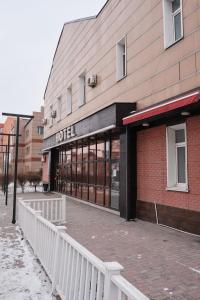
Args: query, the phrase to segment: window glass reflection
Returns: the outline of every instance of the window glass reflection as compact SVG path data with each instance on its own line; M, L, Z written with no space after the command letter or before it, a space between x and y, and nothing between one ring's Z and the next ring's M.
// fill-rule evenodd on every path
M104 203L104 191L103 187L97 187L96 190L96 202L98 205L102 205L103 207Z
M114 139L112 140L111 151L111 159L120 159L120 140L118 139Z
M118 137L112 137L102 136L95 136L70 144L62 146L56 151L55 160L54 178L55 178L54 188L58 191L87 201L115 209L119 209L119 169L120 147L120 141Z
M83 185L82 188L82 199L87 201L88 199L88 186L87 185Z
M92 138L90 141L89 152L89 160L91 161L92 160L96 160L96 140L95 142Z
M89 201L93 203L95 203L95 187L93 186L89 186Z
M96 162L90 162L89 165L89 184L95 184L96 169Z
M104 158L104 150L105 152L104 145L104 140L98 140L97 143L97 160L103 160Z
M75 162L76 162L76 148L72 148L72 161Z
M77 180L75 181L79 182L82 182L82 163L77 163Z
M84 146L83 149L83 161L88 161L88 145L86 146Z
M102 185L102 186L104 185L105 171L104 166L105 168L105 163L103 162L99 162L98 160L97 165L97 185Z
M77 161L80 161L78 162L82 161L82 146L80 145L78 145L77 152Z

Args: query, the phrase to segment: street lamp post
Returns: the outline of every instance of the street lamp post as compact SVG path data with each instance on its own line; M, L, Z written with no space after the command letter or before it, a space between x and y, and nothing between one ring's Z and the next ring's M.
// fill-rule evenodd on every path
M19 130L20 118L31 119L33 119L33 116L31 115L16 114L10 113L2 113L3 116L7 116L16 117L17 120L16 125L16 134L15 153L15 160L14 177L14 183L13 200L13 210L12 223L15 224L16 222L16 198L17 180L17 174L18 160L18 156L19 138Z
M0 133L0 135L7 136L8 138L8 144L6 145L4 144L0 145L0 147L6 147L6 151L0 152L1 153L3 153L3 157L4 167L3 166L4 172L4 194L6 194L5 204L7 205L8 203L8 193L9 175L9 161L10 147L13 147L13 145L10 145L10 138L11 136L15 136L17 135L13 134Z

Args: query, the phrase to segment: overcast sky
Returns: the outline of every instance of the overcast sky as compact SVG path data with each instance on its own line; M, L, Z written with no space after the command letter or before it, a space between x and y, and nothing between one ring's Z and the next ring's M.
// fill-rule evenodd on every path
M0 0L0 123L5 119L1 116L2 112L31 114L33 110L37 111L43 103L43 96L51 66L53 57L57 43L63 24L68 21L79 18L96 15L107 0Z

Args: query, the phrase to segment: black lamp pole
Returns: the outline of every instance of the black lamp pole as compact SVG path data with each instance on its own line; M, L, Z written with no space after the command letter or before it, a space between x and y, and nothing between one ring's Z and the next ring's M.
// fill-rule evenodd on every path
M15 137L16 135L15 152L15 160L14 177L14 183L13 200L13 210L12 223L15 224L16 222L16 198L17 180L17 174L18 160L18 156L19 138L19 131L20 117L28 119L33 119L33 116L29 115L18 114L8 113L2 113L3 116L7 116L16 117L17 119L16 128L16 132Z
M5 161L5 165L4 180L4 194L6 194L6 190L7 180L7 173L8 175L7 170L7 155L8 149L7 151L8 148L6 144L5 149L6 147L5 154L5 159L4 157Z
M6 147L6 151L0 152L1 153L3 153L3 158L4 166L3 164L4 174L4 194L6 194L5 203L7 206L8 202L8 194L9 176L9 161L10 147L13 147L13 145L10 145L10 138L11 136L15 136L15 134L10 134L0 133L0 135L7 136L8 138L8 143L7 145L3 144L0 145L0 147Z
M8 144L7 159L7 177L6 192L6 196L5 203L7 207L8 201L8 192L9 178L9 161L10 147L10 134L8 137Z

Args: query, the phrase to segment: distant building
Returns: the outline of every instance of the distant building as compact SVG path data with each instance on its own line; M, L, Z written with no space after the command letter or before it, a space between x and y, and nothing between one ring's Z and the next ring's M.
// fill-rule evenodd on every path
M7 117L4 123L3 133L7 134L11 134L14 133L15 121L16 120L12 117ZM12 136L10 138L10 146L9 163L9 173L13 173L12 164L14 152L13 144L14 145L15 138L16 137ZM6 145L8 144L8 136L4 135L6 136L3 136L3 144Z
M44 97L44 111L45 129L44 133L45 173L50 185L51 190L57 191L107 209L118 211L119 215L128 220L138 218L170 226L187 231L200 234L200 79L200 46L199 1L175 0L120 0L109 0L97 16L77 20L64 24L55 53L51 70Z
M34 119L29 120L21 118L20 119L19 133L20 135L19 139L18 158L18 173L37 172L42 168L42 164L41 160L42 156L41 154L43 139L43 124L42 126L43 118L43 106L40 112L33 112ZM4 124L4 130L3 128L4 133L8 133L15 134L16 132L16 118L8 117ZM14 136L10 138L11 147L10 148L10 171L12 174L14 170L15 156L15 149L16 137ZM6 144L8 143L8 139L5 135L3 143Z
M37 171L41 170L42 166L41 162L42 154L41 149L42 151L43 136L43 132L44 128L42 123L44 118L43 113L43 107L42 107L40 112L33 112L33 114L34 118L24 126L24 131L25 135L24 140L24 172Z

